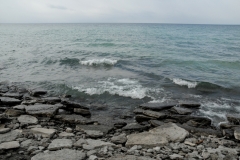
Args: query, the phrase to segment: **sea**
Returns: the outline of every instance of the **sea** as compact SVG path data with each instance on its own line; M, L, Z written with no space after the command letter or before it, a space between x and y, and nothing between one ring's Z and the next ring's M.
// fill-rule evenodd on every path
M193 115L210 117L213 121L213 126L226 121L226 114L240 113L240 25L201 25L179 24L0 24L0 81L7 81L12 84L35 88L40 87L49 90L49 95L57 95L70 94L74 99L83 103L108 105L107 110L98 113L117 117L125 115L131 115L133 109L143 103L151 103L177 101L193 101L201 104L201 108Z

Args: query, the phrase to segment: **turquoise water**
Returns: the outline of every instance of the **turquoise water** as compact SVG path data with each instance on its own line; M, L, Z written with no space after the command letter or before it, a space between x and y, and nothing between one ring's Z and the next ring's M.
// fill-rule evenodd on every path
M201 103L203 108L197 114L211 117L217 123L221 121L225 121L225 113L240 112L240 26L214 25L185 25L163 24L0 24L0 81L8 81L28 86L39 86L53 91L49 94L72 94L75 98L88 103L96 102L99 103L105 103L111 106L110 113L117 114L120 112L127 112L143 102L161 102L173 100L193 100ZM119 110L115 112L117 107Z

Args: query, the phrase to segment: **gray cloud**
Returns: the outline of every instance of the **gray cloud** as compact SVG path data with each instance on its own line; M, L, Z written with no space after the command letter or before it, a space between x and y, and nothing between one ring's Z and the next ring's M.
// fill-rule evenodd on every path
M39 0L0 0L0 23L92 23L96 22L105 23L103 22L112 23L184 23L223 24L240 24L240 12L239 8L240 4L240 0L123 0L119 1L113 0Z

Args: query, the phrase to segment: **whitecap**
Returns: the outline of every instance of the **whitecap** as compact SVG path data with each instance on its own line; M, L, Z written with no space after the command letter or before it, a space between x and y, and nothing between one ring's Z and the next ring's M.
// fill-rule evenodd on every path
M179 78L175 78L171 80L173 81L173 82L178 85L183 86L187 86L189 88L195 88L196 87L198 83L196 82L187 81Z
M96 65L105 65L103 64L108 65L113 65L117 63L117 60L107 59L108 58L105 58L101 59L92 59L88 60L80 61L80 64L85 65L91 66Z

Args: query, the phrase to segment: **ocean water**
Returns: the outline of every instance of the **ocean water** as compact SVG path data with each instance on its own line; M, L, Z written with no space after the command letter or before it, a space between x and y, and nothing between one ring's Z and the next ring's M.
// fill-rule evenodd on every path
M99 103L108 105L107 114L116 116L127 114L141 103L150 102L165 102L173 100L189 100L198 102L202 104L201 110L193 114L207 116L213 119L215 124L226 120L226 113L240 113L240 26L220 25L188 25L166 24L0 24L0 81L7 81L29 87L42 87L51 91L49 95L71 94L76 99L85 103Z

